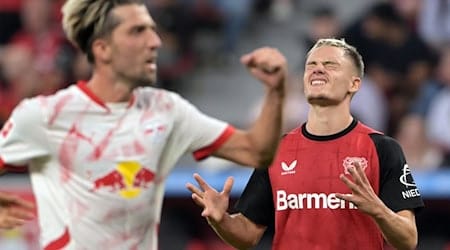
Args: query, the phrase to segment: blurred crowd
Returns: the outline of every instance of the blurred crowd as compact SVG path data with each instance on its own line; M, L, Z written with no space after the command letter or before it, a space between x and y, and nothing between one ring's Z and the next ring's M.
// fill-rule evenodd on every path
M362 55L366 66L362 89L355 95L351 108L355 117L372 127L397 139L404 149L409 164L413 169L428 170L450 166L450 0L391 0L389 1L376 1L365 11L345 25L341 22L335 10L329 6L321 6L312 11L307 30L301 37L301 42L307 50L321 37L334 37L343 38L358 49ZM289 91L286 113L286 131L298 125L298 120L306 119L306 102L301 90ZM291 88L298 88L297 83L293 83ZM292 78L297 82L297 77Z
M374 1L373 5L346 25L342 23L331 5L325 5L312 11L307 30L300 38L301 47L309 49L319 37L343 37L348 42L356 46L363 56L366 64L366 73L362 90L355 96L352 109L358 119L399 140L403 147L411 166L417 168L434 168L450 165L450 0L391 0L387 1ZM24 98L42 94L49 94L78 80L90 78L90 66L84 57L65 39L60 23L60 8L64 0L1 0L0 5L0 22L1 26L0 41L0 125L4 123L13 108ZM164 43L159 56L159 87L182 92L184 77L192 73L202 65L201 45L196 44L195 36L201 31L209 30L221 37L212 45L216 60L234 54L240 37L255 14L263 15L269 11L277 20L287 20L300 1L292 0L148 0L147 5L158 26L159 31ZM307 112L301 89L293 89L288 99L286 129L297 126Z

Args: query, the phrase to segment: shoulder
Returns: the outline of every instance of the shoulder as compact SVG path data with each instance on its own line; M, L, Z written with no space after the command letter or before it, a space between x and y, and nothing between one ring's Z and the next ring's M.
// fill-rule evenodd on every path
M355 131L360 132L358 133L363 133L368 135L375 134L383 135L383 133L372 128L359 121L355 129Z
M139 106L149 107L150 106L157 106L161 107L162 104L164 106L169 105L175 105L179 103L187 103L187 101L177 93L168 90L152 87L140 87L135 90L134 93L136 101Z

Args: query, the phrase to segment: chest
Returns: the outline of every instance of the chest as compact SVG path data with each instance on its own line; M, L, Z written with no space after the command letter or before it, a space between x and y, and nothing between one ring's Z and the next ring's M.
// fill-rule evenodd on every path
M173 120L169 115L154 113L150 115L143 111L135 110L131 110L126 112L112 112L108 114L91 112L83 113L68 114L62 119L58 119L49 129L49 144L53 146L54 153L61 165L67 166L74 171L82 173L91 172L102 172L118 166L130 165L142 167L144 166L153 171L157 170L158 161L173 128ZM69 166L77 166L76 168Z
M270 177L272 186L274 190L285 190L290 193L325 193L348 192L348 189L339 177L342 173L350 176L347 169L351 166L354 161L359 162L373 186L377 186L379 175L379 168L377 155L374 147L370 140L350 136L332 141L310 141L299 136L285 139L280 146L279 153L274 161L270 171Z

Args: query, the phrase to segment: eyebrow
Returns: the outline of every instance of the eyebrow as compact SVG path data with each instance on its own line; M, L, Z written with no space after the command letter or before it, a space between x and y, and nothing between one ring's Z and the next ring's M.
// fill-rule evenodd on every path
M327 60L319 62L325 65L328 64L328 65L331 64L336 65L340 65L340 63L336 61ZM318 64L318 61L317 61L311 60L313 61L308 61L307 60L306 65L314 65Z

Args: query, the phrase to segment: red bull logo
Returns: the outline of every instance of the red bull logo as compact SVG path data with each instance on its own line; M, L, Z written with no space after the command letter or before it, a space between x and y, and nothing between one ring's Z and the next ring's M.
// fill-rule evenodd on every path
M94 185L93 190L105 189L106 191L117 193L124 198L131 199L137 197L141 192L143 188L148 188L155 178L155 174L151 171L142 166L137 162L132 161L128 162L122 162L117 165L116 169L104 176L94 181Z

